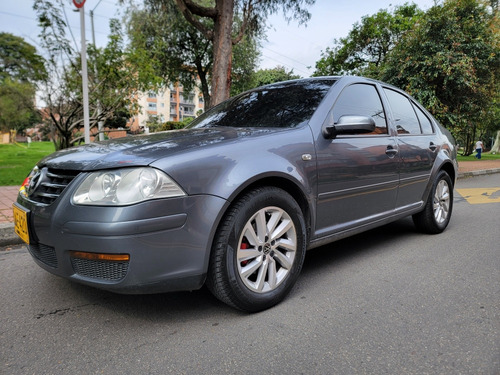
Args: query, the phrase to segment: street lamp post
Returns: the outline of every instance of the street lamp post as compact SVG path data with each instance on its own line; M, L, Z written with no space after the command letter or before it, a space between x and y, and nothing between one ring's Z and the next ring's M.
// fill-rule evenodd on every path
M90 143L90 132L89 109L88 86L87 57L86 46L85 30L85 26L84 7L85 0L73 0L74 5L78 8L80 13L81 35L81 54L82 76L82 87L83 101L84 123L84 138L86 144Z
M95 38L94 23L93 12L98 5L99 5L102 0L100 0L96 6L90 12L91 21L92 35L92 39L94 47L95 50L96 48ZM99 141L103 141L104 140L103 127L103 121L99 119L98 124L98 137ZM99 98L97 100L97 112L98 118L100 117L101 113L101 104ZM95 61L94 68L95 80L97 81L98 77L97 60Z

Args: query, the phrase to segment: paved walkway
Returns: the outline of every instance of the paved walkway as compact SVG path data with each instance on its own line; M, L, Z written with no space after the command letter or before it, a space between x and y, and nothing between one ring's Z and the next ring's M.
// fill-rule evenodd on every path
M0 224L10 223L13 222L13 214L12 205L16 198L19 190L19 186L0 186Z

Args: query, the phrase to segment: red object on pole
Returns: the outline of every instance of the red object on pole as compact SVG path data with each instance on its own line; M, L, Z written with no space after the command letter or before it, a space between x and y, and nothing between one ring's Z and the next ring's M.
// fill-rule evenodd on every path
M73 0L74 5L79 9L79 8L83 7L86 0Z

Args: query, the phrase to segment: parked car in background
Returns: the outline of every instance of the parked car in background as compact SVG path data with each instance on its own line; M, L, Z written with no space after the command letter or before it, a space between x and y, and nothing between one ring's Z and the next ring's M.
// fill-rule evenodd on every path
M233 307L250 312L266 309L282 301L297 280L307 250L374 228L410 215L419 229L427 233L440 233L447 227L452 213L453 189L457 173L455 142L449 133L416 101L399 89L378 81L357 77L322 77L276 83L243 93L207 111L185 129L96 143L57 152L40 161L24 182L14 207L17 233L25 240L36 263L49 272L83 284L121 293L152 293L197 289L206 284L216 297Z

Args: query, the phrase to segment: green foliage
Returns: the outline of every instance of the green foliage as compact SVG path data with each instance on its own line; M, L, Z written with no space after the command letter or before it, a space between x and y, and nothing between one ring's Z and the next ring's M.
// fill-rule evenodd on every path
M143 9L130 8L128 14L129 21L127 32L131 42L131 46L138 56L147 56L147 59L139 64L141 74L148 70L151 74L146 75L150 84L158 86L168 83L173 84L179 82L187 91L191 91L195 84L198 76L205 101L210 101L210 92L208 79L212 65L212 43L204 37L202 33L188 23L179 11L172 0L159 1L151 0L145 0Z
M167 131L171 130L182 129L184 128L195 119L191 117L187 117L180 121L172 121L162 122L156 117L151 116L146 123L151 133L163 131Z
M313 76L332 75L361 75L375 77L379 75L380 69L388 55L398 41L408 30L412 29L416 22L422 17L423 13L415 4L405 4L394 8L393 12L386 10L381 10L374 15L362 17L361 23L355 23L347 37L335 41L335 46L328 48L322 53L321 58L316 64L316 70Z
M21 132L35 123L39 121L39 114L35 108L33 99L35 95L35 89L33 85L27 82L23 82L13 81L8 78L0 82L0 131L5 132L11 130L15 130Z
M287 20L296 19L300 22L305 22L311 17L305 6L314 4L316 0L266 0L260 1L244 0L205 1L197 2L190 0L174 0L183 17L203 35L206 40L210 41L212 48L212 59L210 105L206 103L207 107L218 104L230 97L233 51L233 47L242 41L244 36L251 37L263 32L265 22L268 16L282 10ZM149 0L157 3L161 0Z
M257 71L255 74L253 82L253 86L257 87L277 82L291 80L301 78L300 76L293 73L293 69L288 72L284 66L278 66L272 69L265 69Z
M22 38L9 33L0 32L0 83L8 78L13 81L35 84L40 81L44 80L46 77L45 61L41 56L36 53L35 47L28 43Z
M46 81L41 94L47 105L45 112L47 125L51 128L56 149L66 148L82 142L84 134L81 66L80 56L66 37L68 28L61 15L62 1L38 0L34 6L42 29L41 36L41 44L48 56L49 77ZM96 134L98 123L102 121L114 127L123 124L124 116L134 113L137 109L137 92L144 88L143 80L149 80L138 73L136 62L141 60L138 55L126 50L120 23L116 20L111 20L110 26L111 33L106 47L97 49L88 45L88 71L90 126L91 133Z
M39 116L34 104L37 83L46 78L47 73L45 68L44 59L36 53L36 48L24 41L24 39L11 34L2 32L0 35L0 131L16 130L17 132L21 132L26 128L32 126L35 122L39 121Z
M347 74L362 75L380 79L406 90L422 103L441 123L451 130L459 143L466 146L464 153L470 154L475 141L488 138L500 128L500 84L499 79L500 57L500 28L498 18L498 2L478 0L445 0L439 5L434 6L424 14L414 4L395 7L393 13L382 9L375 15L363 17L361 23L356 23L348 36L337 41L335 45L322 53L322 57L316 64L315 75L340 75Z
M16 186L21 185L27 175L39 160L55 151L54 145L50 142L32 142L29 148L26 144L0 144L0 186Z
M131 114L128 110L124 109L119 109L114 112L113 116L108 119L104 122L104 127L112 129L125 128L129 119L133 116Z
M248 90L255 86L254 80L255 72L258 63L260 42L259 41L263 36L256 37L244 36L241 42L233 46L233 60L231 74L231 88L230 95L233 96Z
M149 82L159 84L175 84L179 82L187 91L191 91L194 86L199 82L199 88L203 94L206 108L210 107L211 94L210 90L213 62L213 43L200 31L187 21L178 9L173 0L166 0L161 2L154 0L145 0L143 9L129 8L128 34L133 48L139 55L148 56L147 63L141 65L141 69L149 69L157 76ZM232 95L249 89L252 85L252 75L257 65L259 40L263 35L258 28L249 33L244 34L240 42L233 47L231 78L232 84ZM209 18L202 18L198 21L208 29L213 28L214 22ZM237 13L234 18L233 30L237 30L242 24L241 18Z
M484 2L477 0L448 0L442 5L432 7L410 33L406 34L390 55L382 75L382 79L402 88L414 96L436 116L438 120L451 130L459 143L466 146L465 154L471 154L473 144L477 139L483 137L491 120L498 125L500 120L498 113L499 71L500 67L498 13L493 13Z

